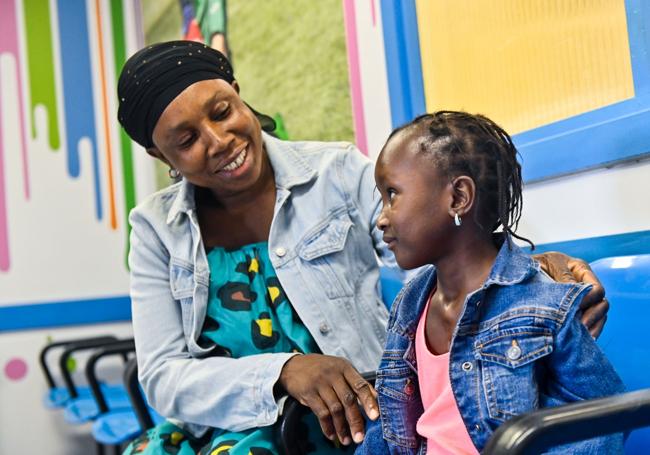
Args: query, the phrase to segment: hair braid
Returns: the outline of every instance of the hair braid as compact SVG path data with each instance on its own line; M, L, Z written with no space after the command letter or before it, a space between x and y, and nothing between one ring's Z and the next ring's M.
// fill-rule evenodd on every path
M473 115L465 112L453 111L440 111L419 116L410 123L399 128L390 135L389 139L404 128L428 122L427 127L428 136L421 147L428 152L433 153L443 171L451 177L466 175L473 179L477 187L475 220L480 227L489 226L492 232L501 226L506 233L513 237L526 242L534 249L534 244L528 239L515 234L522 212L522 184L521 167L517 159L518 152L510 136L497 124L483 115Z

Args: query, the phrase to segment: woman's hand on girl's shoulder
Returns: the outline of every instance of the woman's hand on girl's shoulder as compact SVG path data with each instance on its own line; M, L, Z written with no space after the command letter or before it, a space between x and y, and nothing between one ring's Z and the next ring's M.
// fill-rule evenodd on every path
M609 309L609 303L605 297L605 290L601 283L591 269L588 263L583 260L571 257L565 254L558 252L548 252L532 256L539 262L543 270L553 279L558 282L564 282L568 283L581 282L592 285L592 289L585 296L580 305L582 312L582 321L594 338L597 338L601 333L607 318L607 313Z
M319 420L324 435L332 441L337 437L345 446L353 442L361 443L365 433L365 421L358 404L360 403L368 417L375 421L379 414L375 390L356 370L347 360L337 357L318 354L293 356L283 367L279 380L280 385L293 397L312 410Z

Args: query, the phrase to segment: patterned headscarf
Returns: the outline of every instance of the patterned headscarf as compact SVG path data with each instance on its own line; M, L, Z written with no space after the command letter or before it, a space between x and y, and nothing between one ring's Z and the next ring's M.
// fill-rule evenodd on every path
M119 101L118 120L130 137L144 147L153 147L152 134L157 122L165 109L181 92L191 85L202 80L222 79L230 84L235 80L230 62L225 56L215 49L193 41L172 41L155 44L142 49L129 58L122 70L118 83L118 95ZM265 131L274 131L276 122L270 117L259 113L251 108Z

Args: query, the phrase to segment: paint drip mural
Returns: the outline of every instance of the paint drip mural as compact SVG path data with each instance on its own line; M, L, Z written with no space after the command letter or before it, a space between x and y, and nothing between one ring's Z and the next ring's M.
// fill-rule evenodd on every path
M154 190L152 164L121 130L116 120L115 86L119 71L127 57L142 45L138 2L117 0L0 0L0 308L7 310L18 306L59 302L87 302L88 308L104 297L126 296L128 289L126 254L128 250L128 213L138 199ZM0 328L13 328L4 323Z

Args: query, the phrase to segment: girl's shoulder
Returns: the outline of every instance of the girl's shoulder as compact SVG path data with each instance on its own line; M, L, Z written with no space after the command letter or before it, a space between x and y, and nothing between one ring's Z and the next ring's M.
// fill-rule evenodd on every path
M496 286L486 292L485 305L483 311L482 324L498 324L502 321L515 321L520 318L526 319L533 318L546 321L550 326L560 327L568 317L573 317L578 309L579 304L592 286L582 283L564 283L556 282L540 269L527 279L521 282L507 286Z

